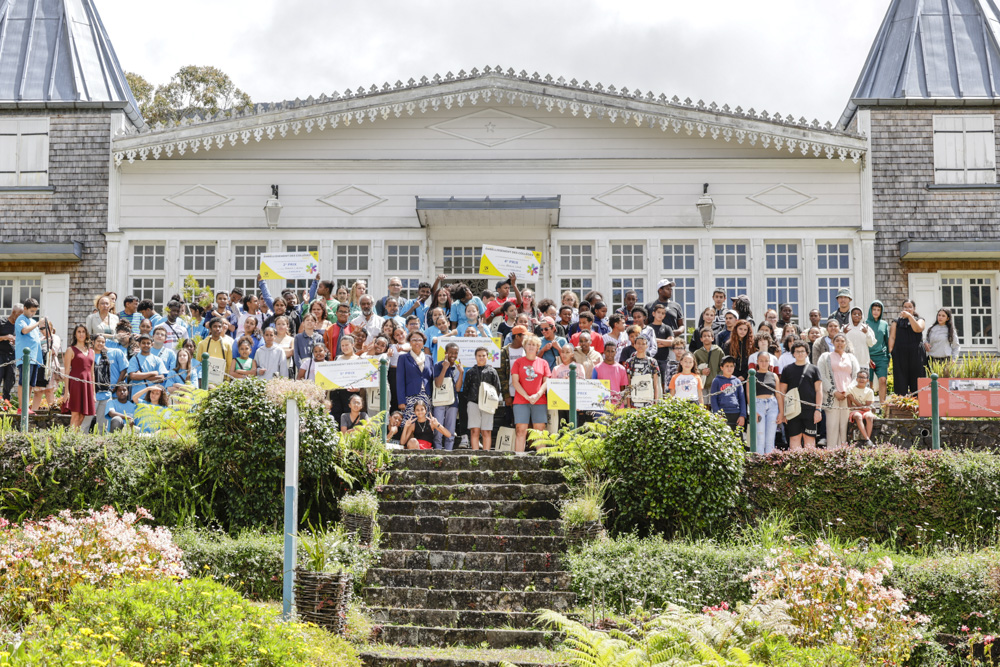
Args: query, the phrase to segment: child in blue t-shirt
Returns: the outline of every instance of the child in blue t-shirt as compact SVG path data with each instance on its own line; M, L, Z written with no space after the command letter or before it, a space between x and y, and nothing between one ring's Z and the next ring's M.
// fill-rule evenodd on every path
M108 403L107 411L108 427L109 432L120 430L127 425L132 426L134 423L135 404L131 401L128 385L123 383L116 386L115 395Z
M714 379L711 388L711 412L722 412L731 428L738 433L742 433L746 421L747 411L746 398L741 380L733 375L736 365L736 359L731 356L725 356L721 362L721 374Z

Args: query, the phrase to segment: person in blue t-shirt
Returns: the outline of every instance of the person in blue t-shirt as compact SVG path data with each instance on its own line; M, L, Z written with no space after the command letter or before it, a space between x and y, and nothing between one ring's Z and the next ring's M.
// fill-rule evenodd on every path
M39 308L39 302L33 298L29 298L24 301L22 314L17 317L15 324L15 345L16 365L20 367L23 361L23 350L28 347L30 363L28 369L21 368L20 379L21 386L32 386L32 398L29 414L38 410L48 381L45 377L44 370L44 358L41 346L41 336L38 326L43 323L48 327L48 321L45 317L34 320Z
M98 433L103 433L108 430L107 417L108 404L112 396L112 388L123 382L128 368L128 360L124 352L120 349L108 347L105 334L98 334L94 341L94 350L95 354L94 371L96 398L96 416L98 427ZM84 433L89 431L93 416L85 417L81 429Z
M473 295L469 287L462 282L452 288L452 293L453 301L449 317L450 321L456 325L455 329L463 333L468 325L467 312L467 308L470 303L474 303L481 317L485 312L485 306L480 298Z
M130 359L128 370L129 380L137 389L143 389L152 384L162 383L166 377L166 369L161 359L152 353L152 341L149 335L144 334L139 337L140 352Z
M150 434L155 433L158 429L155 419L150 418L149 414L143 415L147 410L151 410L163 416L169 405L167 394L162 385L156 384L147 387L135 393L133 400L136 410L139 414L134 417L135 424L143 433ZM144 410L138 410L139 406L143 406Z
M115 389L115 397L109 401L107 408L106 417L108 421L108 432L114 432L123 429L126 425L131 427L134 423L135 404L130 399L128 384L121 383Z
M168 370L174 368L176 361L176 354L174 350L166 344L167 338L167 331L161 327L154 329L152 336L153 340L152 344L151 353L157 356L163 361L164 367Z

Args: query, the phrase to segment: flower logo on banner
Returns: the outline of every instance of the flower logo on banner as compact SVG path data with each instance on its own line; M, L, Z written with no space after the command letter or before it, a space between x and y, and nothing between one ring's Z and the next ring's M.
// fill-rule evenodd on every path
M374 368L365 374L363 378L363 382L368 382L373 381L378 378L379 370Z
M537 263L530 263L527 268L528 274L533 277L538 275L540 267Z
M500 351L495 351L491 353L491 362L498 362L500 359Z
M311 262L306 265L307 272L311 275L318 272L318 266L315 262Z

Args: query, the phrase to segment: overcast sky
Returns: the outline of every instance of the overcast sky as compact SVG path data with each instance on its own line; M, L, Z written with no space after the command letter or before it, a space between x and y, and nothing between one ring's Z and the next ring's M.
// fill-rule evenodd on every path
M836 122L844 108L890 0L505 0L501 1L453 0L176 0L167 4L117 0L95 0L123 68L143 75L154 84L163 83L184 64L213 65L222 69L257 102L300 98L365 86L489 65L583 80L711 102Z

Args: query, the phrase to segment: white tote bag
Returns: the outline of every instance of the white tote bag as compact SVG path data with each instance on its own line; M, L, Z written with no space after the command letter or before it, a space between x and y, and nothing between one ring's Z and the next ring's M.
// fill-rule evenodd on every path
M514 451L515 433L515 429L511 427L502 427L498 429L496 441L496 451Z
M651 405L655 400L655 394L653 384L653 376L649 374L634 375L630 383L632 405Z
M433 386L432 407L447 407L452 406L455 401L455 397L454 384L451 378L446 376L439 387L435 382Z
M481 412L494 415L499 405L499 396L495 388L486 382L482 382L479 388L478 407Z

